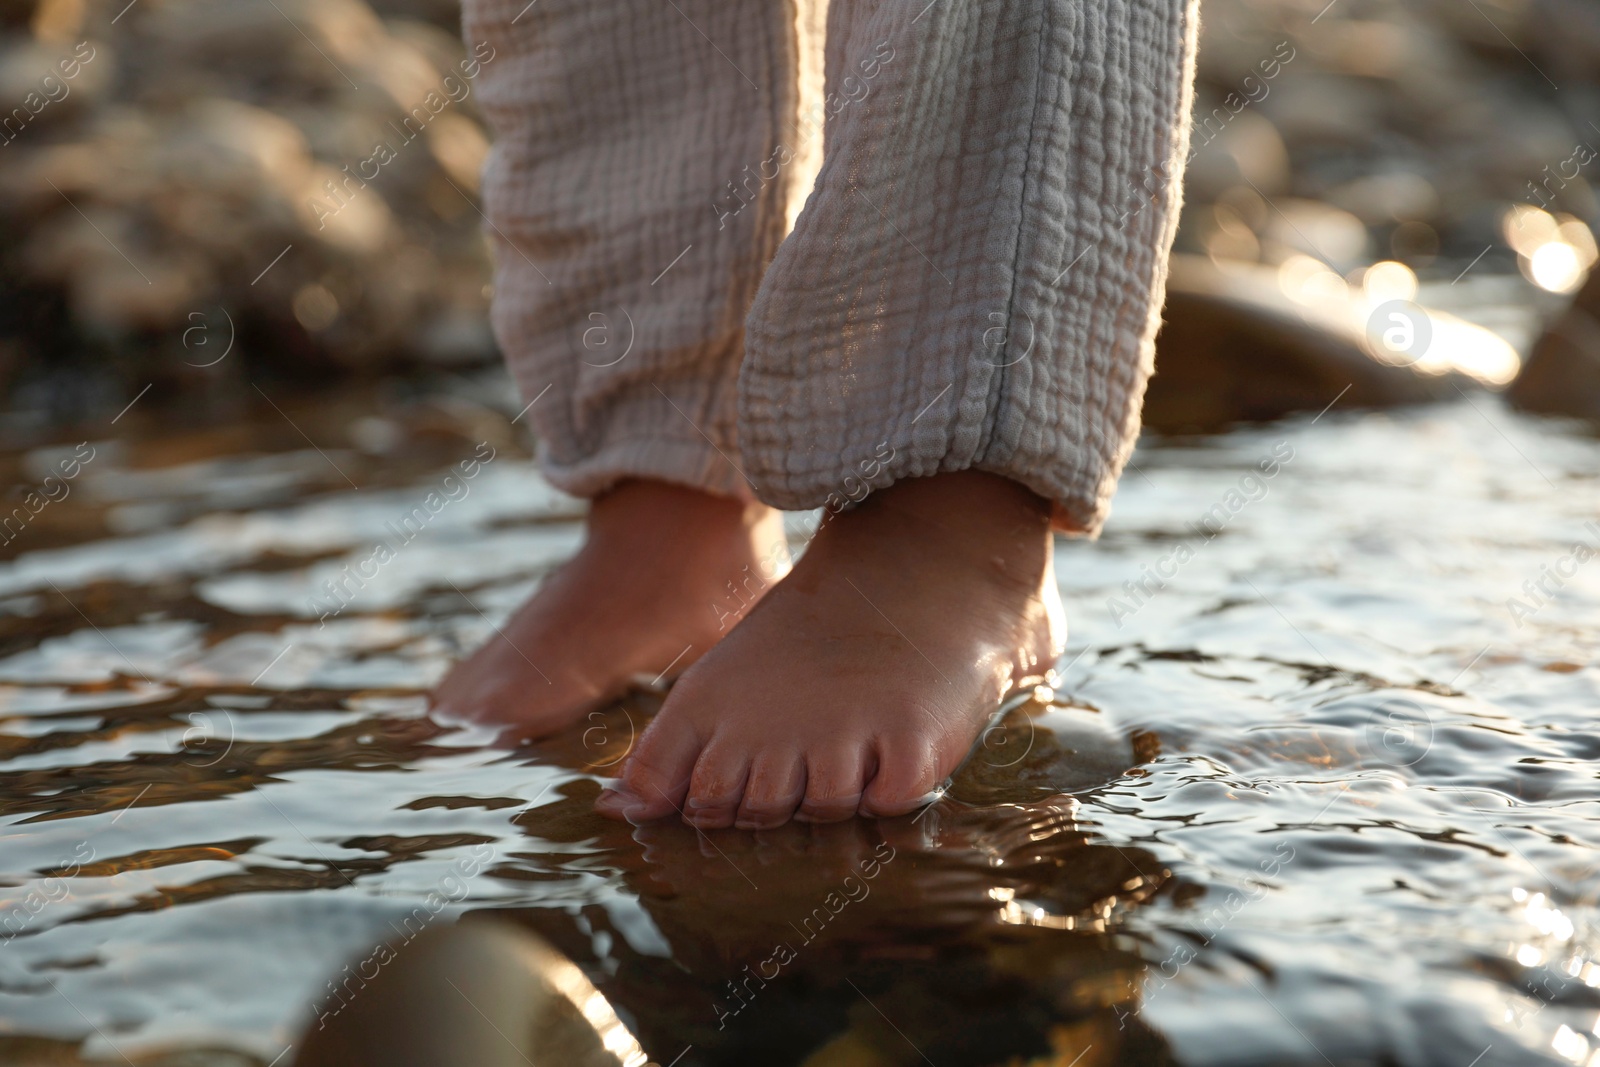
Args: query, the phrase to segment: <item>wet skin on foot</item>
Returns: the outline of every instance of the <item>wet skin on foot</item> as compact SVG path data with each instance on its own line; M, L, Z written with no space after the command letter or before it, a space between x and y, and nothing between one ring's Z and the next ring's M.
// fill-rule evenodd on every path
M826 523L794 569L727 636L683 675L623 766L618 782L596 801L600 813L637 823L674 815L699 828L768 828L792 819L821 822L910 812L956 770L1003 697L1014 688L1035 682L1050 668L1065 639L1065 624L1053 572L1049 503L1015 482L981 472L955 472L897 483Z
M769 508L656 481L630 480L592 501L584 544L575 557L545 579L531 598L470 657L456 665L434 691L431 714L441 722L470 722L501 727L504 741L551 735L622 694L636 677L674 676L703 656L789 567L780 514Z

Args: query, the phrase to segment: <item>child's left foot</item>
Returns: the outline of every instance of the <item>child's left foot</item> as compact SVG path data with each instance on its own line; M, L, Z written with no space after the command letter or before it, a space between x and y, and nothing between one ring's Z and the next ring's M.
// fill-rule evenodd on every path
M890 816L914 810L956 770L1008 690L1041 678L1059 653L1065 638L1064 616L1053 576L1049 505L1020 484L983 472L955 472L897 483L826 523L793 571L727 637L681 678L623 769L620 783L596 801L601 813L638 823L678 812L695 827L767 828L789 820L834 821L855 815Z

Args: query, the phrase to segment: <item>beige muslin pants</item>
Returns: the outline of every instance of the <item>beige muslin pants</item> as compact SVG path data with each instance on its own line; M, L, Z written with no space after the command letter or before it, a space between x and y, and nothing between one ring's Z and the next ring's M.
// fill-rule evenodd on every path
M484 178L485 211L497 252L493 326L522 390L550 480L569 492L592 497L625 477L655 478L801 510L904 479L969 468L1006 475L1051 500L1059 528L1095 534L1137 432L1179 204L1197 20L1195 0L834 0L824 13L818 0L466 0L464 35L494 49L479 78L479 98L497 135Z

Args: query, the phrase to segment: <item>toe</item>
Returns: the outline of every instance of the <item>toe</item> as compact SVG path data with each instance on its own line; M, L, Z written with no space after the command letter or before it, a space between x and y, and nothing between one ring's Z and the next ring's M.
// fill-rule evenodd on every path
M887 741L878 746L877 771L866 788L861 800L860 813L868 817L886 817L904 814L924 806L942 779L935 753L925 745Z
M683 807L683 818L686 823L699 829L724 828L733 825L746 784L751 762L742 746L721 745L713 743L702 751L695 765Z
M753 761L734 825L742 829L756 830L772 828L787 822L794 814L806 791L806 773L804 760L796 752L758 754Z
M640 823L678 812L688 791L692 773L701 749L701 741L690 723L662 711L642 734L637 747L628 759L616 785L602 793L596 802L596 810L609 817Z
M863 786L867 777L868 747L863 744L854 744L807 755L807 780L805 797L794 817L797 821L818 822L832 822L847 819L855 814L862 797Z

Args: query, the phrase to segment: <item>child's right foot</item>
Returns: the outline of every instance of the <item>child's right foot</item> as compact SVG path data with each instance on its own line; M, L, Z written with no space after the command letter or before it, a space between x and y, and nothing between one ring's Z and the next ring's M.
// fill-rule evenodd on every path
M507 737L530 738L550 734L573 722L598 705L621 694L634 677L676 676L710 649L788 567L781 516L772 509L661 482L627 481L592 502L584 545L574 558L544 580L532 597L480 649L454 667L433 694L433 715L442 721L466 721L505 726Z
M620 769L619 781L595 801L598 812L637 823L676 814L698 828L768 829L794 819L817 822L900 815L921 807L960 765L1007 693L1042 682L1065 642L1065 621L1054 573L1050 502L999 475L968 470L900 480L836 516L821 528L794 569L736 630L677 684Z

